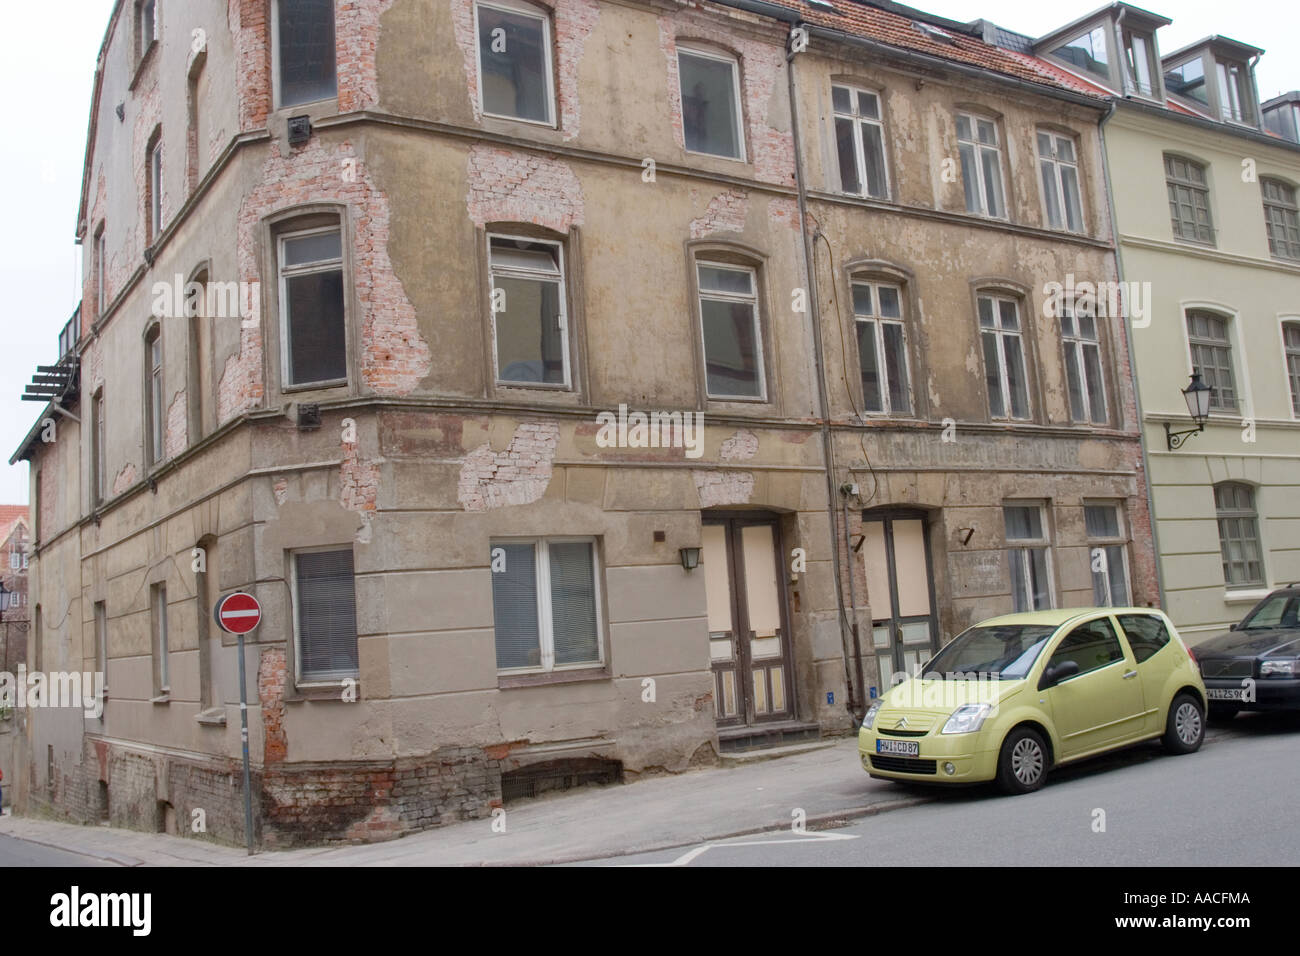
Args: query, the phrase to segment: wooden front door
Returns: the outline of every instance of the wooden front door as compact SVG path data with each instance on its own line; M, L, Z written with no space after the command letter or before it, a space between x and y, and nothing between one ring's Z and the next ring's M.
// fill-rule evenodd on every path
M715 687L715 713L719 727L792 718L794 711L788 619L785 597L785 563L782 559L778 519L768 513L704 516L702 564L706 579L711 660Z

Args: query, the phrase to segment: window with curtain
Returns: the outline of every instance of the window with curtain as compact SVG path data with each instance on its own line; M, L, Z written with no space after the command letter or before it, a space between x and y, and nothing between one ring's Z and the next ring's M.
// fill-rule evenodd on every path
M1047 536L1045 510L1041 504L1004 505L1005 534L1014 611L1019 612L1047 609L1054 607L1050 562L1050 542Z
M1042 189L1047 221L1050 228L1078 232L1083 232L1080 185L1075 142L1073 137L1041 130L1036 135Z
M490 558L497 664L499 671L548 671L601 664L603 660L595 540L588 538L553 538L545 539L505 539L492 541Z
M898 286L855 280L852 284L852 292L865 412L890 415L907 415L911 413L908 361L901 292Z
M1030 415L1026 366L1018 304L1015 299L992 295L979 295L977 301L978 314L983 351L990 417L994 419L1028 419Z
M298 678L301 682L332 681L357 677L359 672L356 618L354 564L352 548L342 548L337 550L296 552L293 556L294 584L293 588Z
M888 198L888 186L884 146L884 130L881 118L880 99L876 93L835 84L832 88L832 104L834 116L834 128L842 191L849 194L880 198Z
M1072 421L1106 425L1108 419L1097 323L1091 309L1082 309L1063 303L1059 320L1064 350L1068 397Z
M991 218L1006 218L1000 143L996 121L963 112L956 116L960 160L967 211Z
M1113 504L1084 504L1085 528L1090 550L1090 562L1095 604L1100 607L1119 607L1131 605L1127 556L1127 541L1123 527L1121 506Z

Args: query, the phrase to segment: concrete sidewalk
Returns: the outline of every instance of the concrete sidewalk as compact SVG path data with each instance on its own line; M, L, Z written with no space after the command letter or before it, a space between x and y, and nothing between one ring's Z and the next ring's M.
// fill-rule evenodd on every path
M629 784L585 789L514 803L506 811L504 833L493 832L491 819L458 823L380 844L263 852L249 858L243 850L199 840L97 826L81 826L23 817L0 817L0 833L123 865L204 866L363 866L539 864L569 862L690 845L753 832L791 827L796 808L804 811L809 830L835 819L847 819L925 801L926 793L867 778L858 761L855 736L816 749L732 768L702 770Z

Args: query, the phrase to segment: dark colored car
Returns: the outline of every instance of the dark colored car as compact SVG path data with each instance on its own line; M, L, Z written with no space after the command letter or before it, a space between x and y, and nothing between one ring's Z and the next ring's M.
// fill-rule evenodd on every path
M1244 710L1300 710L1300 583L1275 590L1256 605L1239 624L1233 625L1229 632L1193 647L1207 691L1211 717L1228 717Z

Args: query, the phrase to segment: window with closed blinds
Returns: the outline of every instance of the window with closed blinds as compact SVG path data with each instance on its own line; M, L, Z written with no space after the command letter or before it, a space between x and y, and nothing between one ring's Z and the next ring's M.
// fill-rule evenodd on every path
M299 679L305 681L326 681L358 676L358 665L353 554L350 548L333 551L301 552L294 556L295 574L295 614L297 629Z
M559 668L597 665L603 662L595 542L591 539L545 539L521 541L496 541L491 544L494 619L498 669L550 671Z

